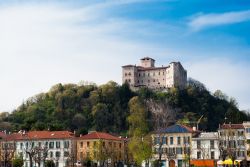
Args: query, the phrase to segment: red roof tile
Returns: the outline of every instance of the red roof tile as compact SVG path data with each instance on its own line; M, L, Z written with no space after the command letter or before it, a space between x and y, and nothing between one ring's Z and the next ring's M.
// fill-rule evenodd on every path
M93 132L91 133L90 133L86 135L80 137L80 139L99 139L114 140L121 140L123 139L115 136L113 136L107 133L99 132Z
M46 139L62 139L73 138L74 136L72 132L66 131L28 131L30 132L22 133L15 133L8 135L3 139L8 140L29 140Z
M220 129L244 129L244 128L243 124L224 124L220 126Z

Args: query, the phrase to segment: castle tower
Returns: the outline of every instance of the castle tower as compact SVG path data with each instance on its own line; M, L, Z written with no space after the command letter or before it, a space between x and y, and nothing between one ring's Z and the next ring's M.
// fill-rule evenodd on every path
M145 68L150 68L155 67L155 60L149 57L145 57L141 59L141 66Z

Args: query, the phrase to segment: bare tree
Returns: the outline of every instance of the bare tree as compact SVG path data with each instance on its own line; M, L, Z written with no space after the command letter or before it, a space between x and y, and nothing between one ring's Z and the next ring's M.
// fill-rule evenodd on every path
M11 166L11 162L14 157L15 149L15 142L13 141L2 141L1 151L0 156L1 154L1 166L2 166L6 167Z
M176 113L174 109L170 106L167 100L163 101L156 101L152 99L150 99L146 101L146 105L149 111L151 111L152 117L153 123L152 121L154 132L155 130L155 140L158 140L154 142L157 144L157 149L156 153L158 154L157 159L157 166L161 166L161 162L162 156L164 152L162 147L165 142L165 138L164 134L163 129L176 122Z
M38 167L40 167L42 163L44 166L45 162L46 158L47 158L49 149L48 148L47 146L41 147L43 146L39 146L35 147L35 149L36 155L35 153L34 158L35 163L39 164L38 165Z

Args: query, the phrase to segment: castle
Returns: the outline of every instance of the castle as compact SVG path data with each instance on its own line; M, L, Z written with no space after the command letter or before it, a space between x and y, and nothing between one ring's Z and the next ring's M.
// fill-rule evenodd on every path
M149 57L145 57L141 59L141 63L140 66L132 65L128 65L122 66L122 82L124 83L128 83L131 88L134 89L142 87L147 87L151 89L163 89L175 87L183 88L186 86L187 80L187 72L183 67L180 62L171 62L168 66L156 67L155 66L155 60Z

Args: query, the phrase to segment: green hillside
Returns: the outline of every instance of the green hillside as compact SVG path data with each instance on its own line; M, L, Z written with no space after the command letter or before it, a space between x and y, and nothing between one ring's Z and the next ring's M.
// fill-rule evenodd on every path
M116 83L111 81L106 84L99 86L94 85L58 84L54 86L46 93L39 94L30 98L11 113L1 113L0 130L18 131L19 130L43 130L47 129L54 130L70 130L79 133L85 133L90 130L104 131L121 134L127 134L128 128L127 118L130 114L128 105L129 101L132 97L138 96L140 100L147 110L149 114L147 120L152 129L155 121L151 111L150 105L161 105L169 109L174 112L171 123L180 122L191 126L195 125L198 119L202 116L199 126L201 130L216 130L219 124L224 122L226 117L226 122L240 123L249 119L249 115L242 111L238 110L237 103L233 98L229 98L220 91L216 91L213 95L208 91L203 84L197 81L190 79L186 89L182 90L174 88L166 92L153 92L145 88L135 92L131 91L126 83L121 86Z

